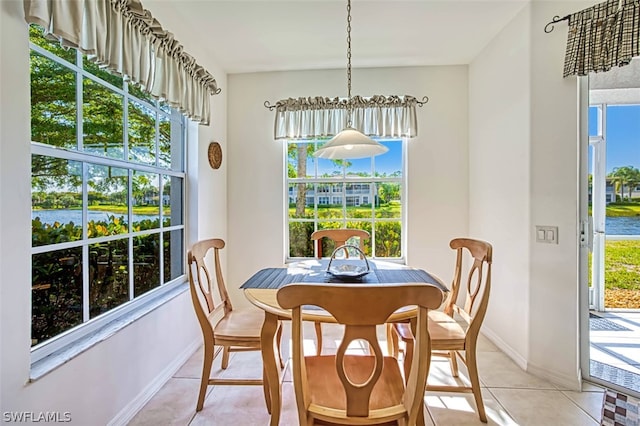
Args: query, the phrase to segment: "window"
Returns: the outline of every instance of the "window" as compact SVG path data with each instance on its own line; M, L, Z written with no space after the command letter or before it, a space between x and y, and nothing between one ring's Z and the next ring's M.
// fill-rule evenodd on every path
M387 153L371 158L348 160L331 160L315 158L312 153L325 141L289 141L286 156L287 171L286 188L288 203L286 211L288 226L287 258L315 257L314 247L310 240L310 234L316 230L348 227L367 230L371 235L371 239L365 243L365 252L369 257L399 259L403 258L404 226L404 193L406 186L404 168L404 140L386 140L380 141L390 149Z
M35 350L73 328L109 314L113 314L133 300L184 276L185 122L180 113L157 101L123 79L104 70L73 49L65 49L43 37L39 27L30 26L31 46L32 234L32 344Z

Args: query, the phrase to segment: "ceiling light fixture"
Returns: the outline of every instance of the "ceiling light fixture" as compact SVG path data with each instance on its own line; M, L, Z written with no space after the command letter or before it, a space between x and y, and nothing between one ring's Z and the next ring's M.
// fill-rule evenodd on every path
M351 0L347 0L347 93L348 97L347 102L347 126L314 153L314 157L329 159L353 159L371 157L387 152L388 148L376 141L365 135L353 127L352 122L352 112L353 107L351 93Z

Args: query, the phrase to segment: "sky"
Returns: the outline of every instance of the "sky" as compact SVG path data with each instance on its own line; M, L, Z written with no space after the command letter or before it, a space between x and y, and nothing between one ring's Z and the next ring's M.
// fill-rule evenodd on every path
M375 169L377 173L390 175L395 172L402 170L402 140L388 141L383 141L379 141L390 150L384 154L374 157L375 165ZM371 173L371 158L349 160L352 165L348 168L348 172L359 173L357 172ZM330 174L334 171L339 170L331 160L317 159L319 168L318 172L320 176L324 173Z
M615 167L632 166L640 170L640 105L618 105L616 106L608 106L606 115L607 119L606 130L607 149L606 158L607 162L606 169L609 174ZM593 136L597 135L597 108L591 107L589 111L589 135ZM591 171L591 163L589 167Z

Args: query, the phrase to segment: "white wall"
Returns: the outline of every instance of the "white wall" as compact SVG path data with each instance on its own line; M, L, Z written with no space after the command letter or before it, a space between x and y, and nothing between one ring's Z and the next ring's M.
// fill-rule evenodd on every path
M557 3L541 2L533 3L531 22L531 125L530 250L530 328L529 369L544 376L551 376L561 383L579 382L578 295L578 121L578 86L576 77L562 78L567 29L566 23L557 26L552 33L546 34L541 30L553 15L565 15L597 3L593 1L588 3L572 2ZM536 243L533 237L534 225L557 225L559 229L559 245Z
M494 245L491 296L483 331L525 369L528 351L529 289L529 252L530 122L530 109L529 8L516 17L482 52L469 68L469 90L470 224L470 235L490 241Z
M467 92L467 66L353 69L353 94L368 96L375 94L429 96L430 102L418 109L419 137L409 141L408 156L409 191L408 200L408 260L411 265L428 269L449 282L455 259L447 244L451 238L467 234L468 217ZM273 139L274 113L262 106L265 101L272 103L284 98L307 96L346 96L346 79L344 70L311 71L238 74L229 76L228 129L228 180L229 284L231 296L240 303L247 302L236 288L260 268L281 265L284 258L284 153L282 143Z
M578 389L580 384L578 325L578 229L577 217L578 197L578 97L576 77L562 78L567 28L566 22L558 24L552 33L547 34L542 30L554 15L562 16L594 4L574 2L533 2L508 25L470 65L470 232L494 242L494 282L485 332L527 370L570 388ZM559 245L535 243L534 225L554 225L559 227Z
M0 3L0 311L0 411L51 411L70 412L74 424L83 425L106 424L113 420L126 420L155 388L163 384L157 381L173 372L202 339L194 316L188 292L184 293L38 380L29 383L30 357L30 284L31 280L30 193L29 51L27 26L24 20L21 0L5 0ZM226 76L198 48L195 36L175 34L188 52L199 58L200 62L214 74L223 90L222 94L212 98L212 127L194 127L201 134L190 143L190 161L199 163L189 176L189 185L196 185L196 195L190 197L190 202L197 202L200 211L190 216L192 224L197 221L199 231L190 238L226 235L226 166L217 171L211 170L206 162L206 149L210 140L219 140L224 144L226 137ZM170 27L171 14L159 20Z

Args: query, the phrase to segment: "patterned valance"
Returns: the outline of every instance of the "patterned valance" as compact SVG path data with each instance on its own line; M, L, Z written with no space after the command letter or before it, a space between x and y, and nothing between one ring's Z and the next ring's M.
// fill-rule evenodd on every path
M317 97L282 99L273 105L265 104L268 108L276 110L274 133L274 139L309 139L334 136L347 126L349 99ZM352 126L367 136L388 137L401 137L414 138L417 134L416 105L421 106L429 100L425 97L421 102L411 96L383 96L379 95L368 98L354 96L351 100L351 118Z
M165 30L149 11L144 9L140 0L24 0L25 18L27 22L42 26L48 36L58 39L62 45L78 49L92 60L112 71L125 76L132 81L141 85L143 90L155 97L166 102L200 124L210 124L210 96L221 92L212 75L183 50L183 46L174 38L173 34Z
M629 64L632 58L640 55L640 0L609 0L568 16L569 24L564 70L564 77L571 75L585 76L590 72L599 72L606 71L616 66L623 66Z

